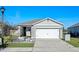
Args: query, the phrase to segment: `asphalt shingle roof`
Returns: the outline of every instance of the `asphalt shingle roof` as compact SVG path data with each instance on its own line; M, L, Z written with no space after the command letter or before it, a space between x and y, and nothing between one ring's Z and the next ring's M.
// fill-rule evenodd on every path
M69 27L70 28L79 27L79 23L77 23Z
M45 20L51 20L55 22L59 24L64 25L62 23L58 22L57 21L53 19L53 20L52 19L48 17L49 18L40 19L36 19L29 21L19 24L20 25L24 26L27 25L33 25L38 22Z
M29 21L19 24L22 25L32 25L37 22L41 20L42 19L36 19Z
M78 27L79 25L79 23L77 23L71 26L72 27Z

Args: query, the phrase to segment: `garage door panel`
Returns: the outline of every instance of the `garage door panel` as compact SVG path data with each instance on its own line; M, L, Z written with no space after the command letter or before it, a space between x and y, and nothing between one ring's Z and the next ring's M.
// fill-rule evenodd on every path
M59 29L36 29L36 38L57 38L58 40L59 36Z

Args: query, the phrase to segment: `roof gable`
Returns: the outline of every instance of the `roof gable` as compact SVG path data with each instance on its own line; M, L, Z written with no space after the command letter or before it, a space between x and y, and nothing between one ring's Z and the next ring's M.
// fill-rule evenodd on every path
M48 18L41 19L37 19L27 22L25 22L19 25L34 25L42 22L46 20L48 21L49 20L56 23L60 25L64 25L62 23L58 22L55 20L51 18L47 17Z
M61 25L64 25L62 23L58 22L57 21L53 19L48 17L48 18L43 19L33 24L33 25L37 24L42 23L42 22L48 20L46 21L50 21L49 24L54 23Z

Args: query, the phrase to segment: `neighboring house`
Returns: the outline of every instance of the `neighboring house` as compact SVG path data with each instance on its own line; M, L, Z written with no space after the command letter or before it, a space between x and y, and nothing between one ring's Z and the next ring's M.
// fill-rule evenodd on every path
M27 22L20 24L16 27L18 27L18 29L17 31L19 31L19 36L24 36L32 38L42 38L40 39L44 38L43 39L49 38L47 39L62 39L63 37L63 24L54 20L55 19L50 18L47 18L43 19L37 19Z
M20 35L19 31L20 32L18 28L18 26L12 26L10 29L10 35L14 36L18 36L16 37L20 36L19 33Z
M16 30L12 29L10 31L10 35L15 35Z
M70 33L72 37L79 37L79 23L75 24L68 28L68 32Z

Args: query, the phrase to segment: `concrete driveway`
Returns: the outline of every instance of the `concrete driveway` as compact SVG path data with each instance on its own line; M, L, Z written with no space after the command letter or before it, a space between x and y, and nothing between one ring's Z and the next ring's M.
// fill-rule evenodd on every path
M33 51L38 52L78 52L79 50L79 48L76 48L74 47L62 40L49 39L36 39L35 44L33 50Z

